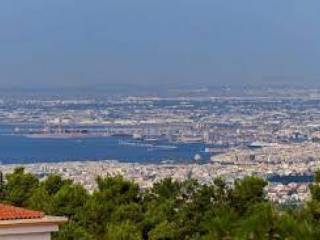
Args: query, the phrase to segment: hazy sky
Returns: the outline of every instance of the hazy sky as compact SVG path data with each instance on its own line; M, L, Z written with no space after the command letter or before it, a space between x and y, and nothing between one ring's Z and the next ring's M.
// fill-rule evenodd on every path
M0 87L16 86L20 87L75 86L134 83L147 85L172 84L203 84L207 85L226 84L297 83L304 81L308 83L320 83L320 0L314 0L144 0L0 0Z

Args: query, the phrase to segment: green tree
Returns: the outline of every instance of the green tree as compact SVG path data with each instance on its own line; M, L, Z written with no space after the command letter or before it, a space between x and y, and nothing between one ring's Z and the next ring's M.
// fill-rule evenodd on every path
M247 176L240 180L235 181L235 185L233 190L232 193L232 207L233 205L240 214L241 214L245 213L247 209L257 203L264 202L266 201L265 198L264 188L267 184L268 183L264 180L258 177L251 176Z
M264 240L272 239L276 239L277 234L275 228L276 230L275 224L277 215L275 210L270 203L260 202L262 203L257 203L250 206L246 215L241 217L239 223L237 235L236 239L253 239L251 240L259 239Z
M149 235L149 239L152 240L176 240L181 239L181 236L179 236L179 232L177 227L175 223L170 222L166 221L162 221L164 222L159 223L155 228L150 231Z
M82 211L83 211L83 206L85 205L89 198L88 192L80 185L76 184L72 184L74 185L64 185L53 197L53 201L52 199L53 206L52 213L56 215L62 216L66 216L70 218L72 218L77 214Z
M28 198L27 204L28 208L35 210L42 211L48 214L53 214L53 199L43 187L40 187L33 191L33 192L29 199Z
M112 215L110 221L115 222L115 223L118 222L130 221L137 224L141 223L143 220L143 210L141 204L135 203L132 203L128 204L124 204L116 207L112 213Z
M248 240L281 240L320 239L320 172L316 171L314 183L310 184L311 200L301 207L280 207L270 202L265 198L264 189L266 182L258 177L246 177L235 182L233 186L229 185L221 178L214 179L211 184L202 185L193 180L178 182L168 178L157 183L150 189L146 191L141 191L136 183L126 180L121 176L97 178L97 189L90 195L81 185L75 184L69 180L65 180L58 175L51 175L44 181L40 183L34 175L24 172L24 168L16 168L13 173L7 175L7 180L2 185L2 200L18 206L25 206L32 209L44 211L49 214L66 216L70 219L69 223L65 224L58 233L54 234L54 240L98 240L102 239L111 240L119 239L132 240Z
M91 196L85 204L82 210L77 213L76 218L80 225L87 229L89 233L96 237L98 239L102 239L105 234L106 228L107 223L109 223L113 212L116 206L112 202L104 200L100 200L95 193L93 196Z
M90 233L100 239L101 239L105 236L106 230L105 226L113 222L121 222L124 220L132 220L132 222L139 222L142 217L142 205L140 196L141 194L138 185L119 176L112 177L108 176L104 178L98 176L97 181L98 188L92 195L84 206L83 210L77 216L81 225L86 227Z
M236 227L237 229L238 220L238 216L234 209L229 207L230 206L221 206L218 208L212 209L211 211L206 213L203 222L199 223L201 224L204 231L203 237L201 239L205 240L218 239L231 239L234 234Z
M181 183L180 183L177 181L175 181L171 178L165 178L159 182L155 183L153 187L152 188L151 193L157 196L158 198L163 199L177 198L181 192Z
M140 199L140 191L139 186L131 181L125 180L122 176L118 176L112 177L108 176L104 178L100 177L99 176L96 180L98 187L98 191L95 192L95 195L103 201L105 200L107 201L111 201L115 204L125 204L133 202L138 202Z
M309 185L309 187L311 195L311 200L306 203L306 210L310 215L311 216L313 221L315 221L316 224L320 224L320 172L318 169L315 173L314 182Z
M137 226L133 223L129 221L125 221L125 222L115 224L115 223L108 224L106 234L104 239L107 240L142 240L142 233L139 228L138 226Z
M6 176L7 182L5 188L5 201L6 201L16 206L27 206L27 203L34 190L38 189L39 183L39 182L37 178L33 175L29 173L25 173L24 168L16 168L13 173L7 174Z
M63 179L60 175L54 174L52 174L47 177L47 178L42 184L44 188L47 192L49 195L53 195L57 193L64 185L71 185L72 183L72 181L71 180L67 180Z
M277 220L275 224L276 228L276 231L279 237L279 239L298 240L305 239L320 239L315 236L315 235L313 231L312 224L307 220L309 219L300 219L295 216L294 213L287 213L287 212L279 215Z
M314 176L315 174L314 178L314 182L316 183L320 183L320 169L318 169L317 171L316 169Z
M78 225L73 223L70 223L63 225L58 233L55 233L53 236L53 240L95 240L94 238L87 233L85 229Z

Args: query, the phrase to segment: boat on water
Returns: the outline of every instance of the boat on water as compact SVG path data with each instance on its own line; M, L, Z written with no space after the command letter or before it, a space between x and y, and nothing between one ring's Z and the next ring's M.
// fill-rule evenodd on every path
M152 144L145 143L139 142L135 142L129 141L119 140L119 145L135 146L136 147L151 147L154 145Z
M227 150L226 148L210 147L206 147L204 151L205 153L209 153L217 155L218 154L222 154L226 152Z
M254 149L259 148L270 147L273 145L269 143L256 141L257 142L253 142L248 145L248 147Z
M156 142L160 140L157 138L146 138L142 140L145 140L143 141L150 142Z
M163 164L173 164L176 162L173 160L164 160L159 163Z
M129 141L119 140L119 145L123 145L137 147L147 147L149 149L159 149L168 150L172 150L177 148L177 146L173 145L159 145L148 143L141 142L137 142Z
M151 151L154 150L158 149L161 150L172 150L177 149L177 146L171 145L154 145L150 148L147 149Z
M177 149L177 146L171 145L154 145L155 148L166 149L168 150L173 149Z

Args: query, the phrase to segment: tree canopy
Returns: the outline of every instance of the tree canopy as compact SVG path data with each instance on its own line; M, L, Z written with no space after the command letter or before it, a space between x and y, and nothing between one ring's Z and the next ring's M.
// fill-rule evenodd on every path
M213 179L212 183L203 185L192 179L180 183L168 177L158 182L150 189L140 189L137 184L120 176L110 177L100 177L96 178L97 188L93 193L89 193L84 187L58 175L50 175L44 181L40 181L32 174L25 172L23 168L17 168L12 173L8 174L1 188L0 201L14 205L42 211L48 214L69 217L69 222L61 227L60 231L54 235L54 240L200 240L259 239L264 240L275 239L320 239L320 172L316 172L315 182L310 185L311 198L304 205L293 208L284 208L268 201L265 196L264 188L268 183L259 177L249 176L235 181L233 185L228 184L221 178Z

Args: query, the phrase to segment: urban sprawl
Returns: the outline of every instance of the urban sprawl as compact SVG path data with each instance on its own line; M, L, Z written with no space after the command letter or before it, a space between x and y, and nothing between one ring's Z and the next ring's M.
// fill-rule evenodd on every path
M247 175L257 175L269 180L269 184L266 188L267 196L273 201L281 203L299 203L309 197L308 184L315 170L319 167L320 151L320 96L318 92L305 90L297 94L260 96L187 96L163 97L154 96L98 97L94 98L68 97L30 97L12 98L8 97L0 99L0 125L11 126L13 130L2 134L20 135L29 138L56 138L54 139L97 137L123 137L119 144L133 145L137 147L173 149L178 144L203 144L205 151L197 153L192 161L184 163L177 163L172 159L154 164L131 162L122 162L117 159L108 159L97 161L75 161L71 159L65 162L51 163L46 162L25 164L24 168L44 179L48 174L56 173L82 184L90 191L95 190L95 178L99 175L122 175L137 182L144 189L167 176L180 181L193 178L204 184L211 182L213 178L221 177L231 184L234 180ZM13 164L3 164L0 169L4 174L21 165ZM203 155L210 155L209 160L204 161Z

